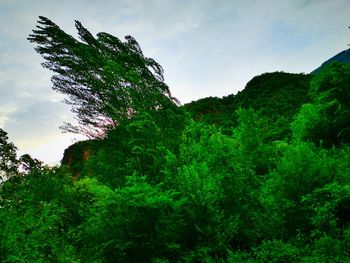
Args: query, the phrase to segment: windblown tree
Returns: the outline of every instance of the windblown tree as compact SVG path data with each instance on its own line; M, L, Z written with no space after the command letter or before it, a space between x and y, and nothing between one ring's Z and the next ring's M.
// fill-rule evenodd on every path
M66 33L48 18L40 16L37 27L28 37L29 41L37 44L36 51L42 55L45 61L42 65L56 73L52 78L53 89L68 96L64 101L72 107L72 112L75 113L79 124L75 125L68 123L61 127L65 131L84 134L90 137L97 137L103 135L108 128L116 126L122 121L140 112L160 109L178 103L177 98L172 97L168 87L164 82L163 69L155 60L145 57L137 41L132 36L126 36L124 42L108 33L101 32L95 37L78 21L74 22L81 42Z

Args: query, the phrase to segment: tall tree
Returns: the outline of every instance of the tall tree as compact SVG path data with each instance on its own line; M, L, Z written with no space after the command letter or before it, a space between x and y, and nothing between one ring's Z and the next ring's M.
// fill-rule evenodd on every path
M68 96L65 102L72 106L72 110L76 115L79 125L74 125L67 123L61 128L66 131L85 134L91 137L96 137L104 134L107 129L115 126L123 120L129 118L140 111L150 111L177 104L176 98L172 97L168 87L164 82L162 67L154 60L144 56L138 43L132 36L126 36L124 42L116 37L104 32L98 33L96 38L78 21L74 21L81 42L62 30L48 18L40 16L37 27L29 36L28 40L39 45L34 49L42 55L45 60L42 65L56 73L52 78L53 89Z

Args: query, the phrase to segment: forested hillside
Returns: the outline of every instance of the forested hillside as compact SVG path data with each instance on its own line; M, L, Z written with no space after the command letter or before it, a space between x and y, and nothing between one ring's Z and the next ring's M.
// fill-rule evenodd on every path
M96 40L79 23L77 28L83 32L85 41L82 45L67 37L70 50L64 49L65 55L48 57L45 53L53 46L56 52L62 46L47 40L43 33L61 37L63 33L50 20L41 20L41 31L36 31L30 40L44 47L37 52L44 54L61 78L67 88L69 76L90 92L91 97L75 101L83 126L74 130L85 131L83 122L88 120L86 110L92 109L95 117L105 116L95 126L94 134L100 135L89 141L79 143L67 149L61 166L52 168L28 156L16 157L16 147L9 142L5 130L0 132L0 171L4 181L0 187L0 262L7 262L350 262L350 68L349 64L331 63L315 75L293 74L280 72L268 73L253 78L240 93L222 98L207 98L182 106L178 105L163 82L161 76L161 67L143 56L136 41L122 42L103 33ZM102 56L92 62L102 65L96 79L76 79L71 76L80 70L68 72L74 68L82 49L86 65L91 62L88 53L105 54L109 59ZM119 68L118 62L129 64L150 63L157 68L160 75L156 78L143 67L138 70ZM105 92L102 83L124 75L116 91L110 88ZM153 85L159 87L146 94L148 99L143 100L142 91ZM123 99L127 100L128 111L118 110ZM89 98L94 107L84 107ZM112 92L114 98L107 99ZM146 73L146 83L142 82ZM90 129L92 123L86 123Z
M222 132L230 134L233 126L237 125L237 119L236 110L239 108L247 109L251 108L263 117L267 118L270 131L269 135L276 139L281 139L286 136L290 136L289 124L293 121L293 116L298 112L301 106L311 100L308 92L312 76L303 74L294 74L282 72L276 72L272 73L266 73L255 77L247 83L246 87L235 95L231 95L221 98L207 98L192 102L184 106L185 110L191 113L191 116L196 120L222 127Z

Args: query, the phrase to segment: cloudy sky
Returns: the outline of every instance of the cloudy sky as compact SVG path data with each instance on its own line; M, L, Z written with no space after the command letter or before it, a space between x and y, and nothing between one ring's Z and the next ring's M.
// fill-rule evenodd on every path
M50 80L51 72L39 66L43 59L33 50L34 46L25 39L35 27L39 15L48 17L67 32L75 36L74 20L78 20L94 34L103 31L121 38L126 35L132 35L140 44L145 56L153 58L162 65L165 71L165 79L173 94L183 103L209 96L225 96L241 90L252 77L266 72L281 71L297 73L307 73L318 67L322 62L348 47L350 40L350 0L169 0L21 0L0 0L0 127L9 133L10 140L18 146L20 154L27 153L50 164L56 163L62 158L63 150L74 141L80 139L77 135L62 134L58 127L64 122L72 119L69 106L61 102L63 97L52 90Z

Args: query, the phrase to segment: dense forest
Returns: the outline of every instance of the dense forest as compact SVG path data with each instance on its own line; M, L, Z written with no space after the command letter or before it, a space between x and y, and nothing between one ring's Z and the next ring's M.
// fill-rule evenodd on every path
M350 64L331 62L313 74L267 73L254 77L239 94L218 98L206 98L181 106L171 94L162 77L162 69L155 61L144 57L136 41L128 36L125 42L105 33L99 33L97 40L77 21L77 28L82 42L73 39L47 18L40 17L40 26L28 39L38 45L36 49L47 61L43 64L57 74L53 77L54 89L69 96L73 111L77 114L80 126L64 125L65 130L87 133L92 139L76 143L66 150L60 167L49 167L27 155L17 157L15 145L8 141L7 133L0 129L0 175L3 181L0 186L0 262L350 262Z

